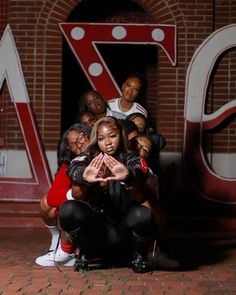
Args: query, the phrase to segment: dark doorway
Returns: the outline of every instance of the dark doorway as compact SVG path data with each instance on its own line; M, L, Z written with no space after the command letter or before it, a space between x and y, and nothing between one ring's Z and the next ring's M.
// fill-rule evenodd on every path
M157 47L153 46L137 45L127 44L129 45L119 44L99 44L97 47L108 67L111 73L119 86L121 85L127 75L133 72L139 72L146 76L147 69L149 64L157 66ZM69 126L73 124L78 111L78 106L79 98L86 89L91 88L90 84L79 65L74 55L66 41L63 39L62 73L62 96L61 119L61 133L63 133ZM67 22L108 22L112 22L112 17L116 14L116 22L118 17L120 17L121 23L128 11L133 13L131 14L141 13L145 15L145 11L133 1L123 0L104 0L100 1L84 0L76 6L68 17ZM124 22L128 23L127 15Z

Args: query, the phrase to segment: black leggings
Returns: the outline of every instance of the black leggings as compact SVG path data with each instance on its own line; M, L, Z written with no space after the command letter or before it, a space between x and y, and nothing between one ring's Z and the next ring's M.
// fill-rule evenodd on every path
M62 229L69 234L73 243L81 249L85 250L91 247L99 252L103 252L113 248L123 248L123 249L135 247L134 245L140 242L147 241L154 238L155 232L156 231L154 218L150 209L142 205L134 205L128 208L118 224L119 225L113 226L109 225L103 214L97 212L88 204L82 201L70 200L60 206L59 211L59 222Z

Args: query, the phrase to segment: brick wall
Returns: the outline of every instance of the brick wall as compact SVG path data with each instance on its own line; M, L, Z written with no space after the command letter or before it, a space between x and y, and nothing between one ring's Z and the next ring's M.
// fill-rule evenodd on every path
M4 146L5 140L4 141L5 134L4 130L6 129L4 127L5 123L5 116L3 111L5 106L5 100L6 98L4 93L2 92L0 92L0 147L3 146ZM3 32L8 22L7 9L7 0L1 2L0 11L0 33Z
M182 152L184 117L185 76L188 65L194 52L206 37L214 30L235 21L236 14L234 1L204 0L187 1L183 0L176 1L170 0L163 1L151 0L137 0L136 3L140 5L140 9L131 13L125 13L125 9L114 15L109 15L105 21L124 22L137 22L171 24L176 24L178 32L178 46L177 53L178 62L176 67L172 67L163 50L159 48L157 57L158 65L150 65L147 72L149 83L147 99L147 107L159 130L167 139L167 145L165 151ZM31 99L44 145L47 150L54 150L60 136L61 114L61 76L62 36L57 23L65 22L69 14L79 2L75 0L43 0L34 0L22 1L10 0L4 2L8 4L8 19L14 36L21 60L30 98ZM235 56L234 52L228 52L219 63L207 102L207 108L208 112L215 110L227 101L234 98L235 90ZM5 99L4 106L5 144L6 148L22 148L22 138L15 118L15 114L10 99ZM235 131L235 125L233 120L228 128L214 135L214 151L235 151L236 146ZM4 21L0 23L0 30L3 31ZM209 146L212 146L212 134L209 140ZM4 91L6 97L8 91L5 86ZM0 10L0 13L4 15L4 10ZM232 82L228 83L229 76Z

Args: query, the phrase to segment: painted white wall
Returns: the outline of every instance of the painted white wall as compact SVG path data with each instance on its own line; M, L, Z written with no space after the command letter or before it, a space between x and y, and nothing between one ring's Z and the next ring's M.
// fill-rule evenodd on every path
M27 156L25 151L5 150L0 150L0 158L2 154L3 155L4 155L6 160L5 164L4 171L5 177L27 178L31 178L31 173ZM49 167L52 177L54 176L57 169L57 156L56 151L46 151L46 156L49 166Z
M215 153L216 154L208 155L208 159L213 171L217 174L223 177L230 178L236 178L236 154L233 153L229 154L222 154L224 153L219 154Z

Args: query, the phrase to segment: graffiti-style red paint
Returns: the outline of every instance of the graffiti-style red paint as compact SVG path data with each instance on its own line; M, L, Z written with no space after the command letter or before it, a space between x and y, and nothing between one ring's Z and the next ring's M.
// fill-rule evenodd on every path
M204 114L206 93L210 77L211 72L219 56L225 51L236 46L236 25L234 24L222 28L211 34L201 45L195 53L189 65L186 80L185 109L185 127L184 150L184 161L186 170L192 184L201 195L210 200L225 203L236 203L236 179L223 177L216 174L209 165L202 149L202 135L205 130L211 129L221 124L227 117L236 112L236 100L230 101L215 112L211 114Z
M166 53L173 66L176 64L176 26L172 25L133 24L105 23L61 23L60 27L69 45L87 78L94 89L101 93L106 100L120 96L120 90L110 72L105 62L97 49L96 44L100 43L107 44L139 44L160 46Z
M5 79L13 102L24 140L32 177L30 178L0 178L0 194L1 200L10 200L14 199L29 200L40 199L44 193L47 192L51 182L51 178L44 152L38 131L32 108L29 99L21 66L20 61L13 37L9 26L7 26L0 43L0 90Z

